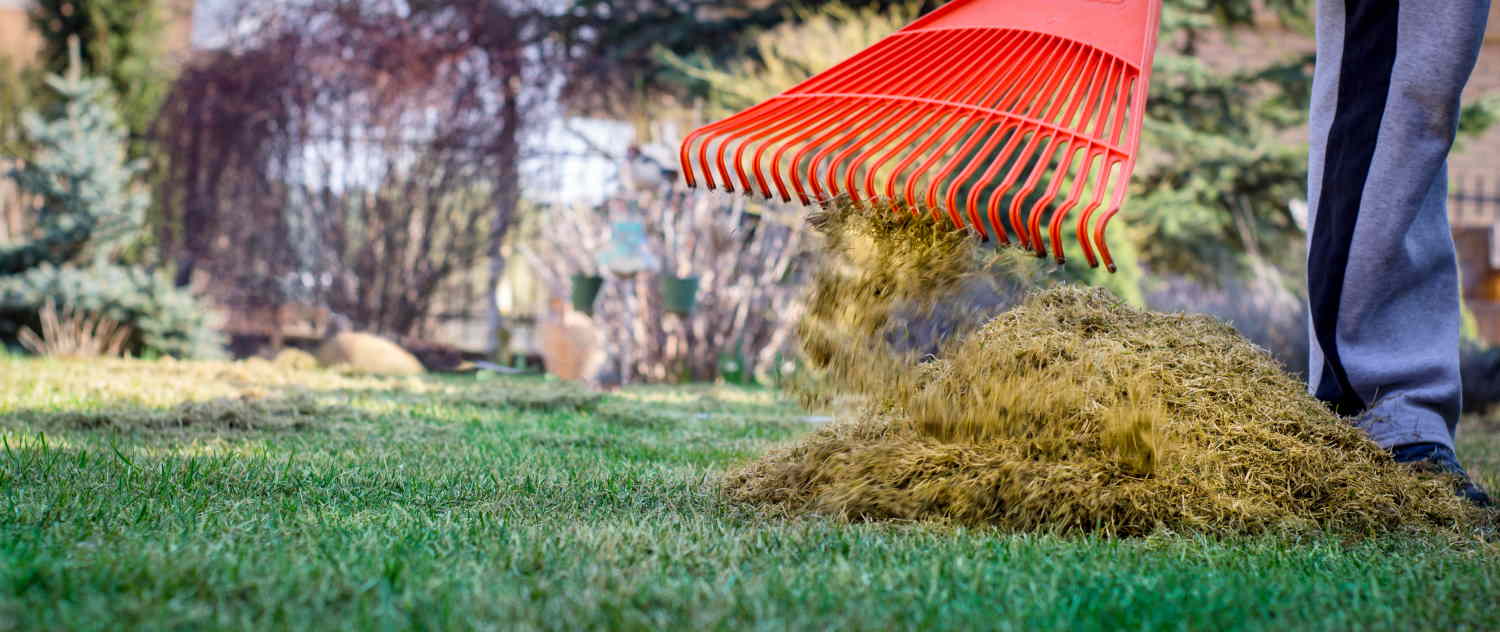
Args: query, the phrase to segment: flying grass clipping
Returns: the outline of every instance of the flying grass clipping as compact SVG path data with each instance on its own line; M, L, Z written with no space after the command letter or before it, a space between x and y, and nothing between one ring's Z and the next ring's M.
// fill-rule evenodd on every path
M856 520L932 521L1012 530L1139 535L1162 529L1229 534L1314 530L1362 534L1396 531L1465 531L1484 517L1452 494L1450 480L1415 473L1397 464L1357 428L1328 411L1263 351L1211 316L1146 312L1123 304L1105 291L1066 286L1027 289L1022 265L984 255L969 233L930 221L925 213L844 204L828 207L811 218L827 244L799 330L811 376L797 387L807 403L832 408L837 421L726 476L723 489L730 498L795 513L812 512ZM1005 296L1021 297L1004 312Z

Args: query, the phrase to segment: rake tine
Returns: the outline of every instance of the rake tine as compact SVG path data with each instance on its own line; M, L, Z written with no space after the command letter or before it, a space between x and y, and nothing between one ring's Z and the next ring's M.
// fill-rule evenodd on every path
M881 114L885 122L870 133L871 142L864 145L852 145L834 160L839 161L850 160L845 177L845 188L857 204L861 200L856 183L857 174L864 161L871 153L870 148L884 146L887 141L901 132L894 129L901 121L906 120L913 111L898 102L893 101L888 104L886 111L890 114Z
M1002 123L980 150L978 156L988 156L1008 128L1013 128L1009 139L998 155L990 161L991 168L986 172L990 177L980 179L973 187L966 207L971 221L979 230L982 235L986 233L976 207L977 193L993 178L993 174L1007 162L1017 143L1025 133L1026 125L1013 120ZM1061 64L1053 64L1046 80L1040 83L1033 83L1034 91L1020 94L1017 101L1030 99L1036 103L1026 113L1034 117L1043 105L1041 95L1050 93L1055 90ZM958 209L956 197L959 189L981 165L979 160L971 160L963 172L955 179L949 182L946 203L950 209ZM944 181L971 146L967 144L935 180L929 192L929 205L936 205L934 196L938 184ZM1006 229L993 214L989 218L999 243L1005 244L1009 242ZM1005 183L995 193L1000 195L1014 180L1021 170L1012 168ZM1063 59L1070 59L1076 49L1076 44L1067 42L1065 51L1055 54ZM1002 102L998 109L1005 109ZM1018 230L1018 240L1022 236Z
M1060 143L1064 157L1061 165L1043 197L1033 207L1030 215L1029 222L1033 235L1033 244L1037 257L1046 257L1046 245L1041 238L1040 223L1042 214L1059 193L1078 151L1082 149L1074 146L1076 142L1083 139L1082 135L1075 131L1069 130L1068 137ZM1093 66L1091 76L1087 90L1083 94L1083 103L1088 104L1093 102L1101 81L1100 70L1103 63ZM1064 120L1064 130L1073 125L1072 120Z
M821 201L833 198L834 194L826 195L822 188L819 173L819 164L829 155L842 149L846 143L850 142L852 134L857 134L858 130L851 130L836 126L825 134L807 143L803 149L794 159L794 164L807 154L813 152L807 164L806 177L814 198ZM846 123L851 127L857 125L858 113L852 116L844 117L853 120ZM836 164L829 164L830 177L836 177ZM868 102L853 101L849 107L867 106Z
M865 138L871 140L886 137L886 131L907 116L900 101L890 100L883 104L875 115L865 118L866 124L854 133L870 131ZM921 78L931 74L930 61L943 61L938 55L934 54L913 60L909 67L915 70L904 73L908 78L905 82L891 88L890 92L894 94L922 94L917 89L930 93L937 82L923 82ZM828 177L829 190L832 196L839 195L837 179L837 165L849 159L849 157L860 150L862 145L850 143L849 147L832 160ZM854 183L856 173L862 161L854 160L847 165L846 188L852 199L858 204L860 199ZM922 38L910 37L906 39L916 41ZM933 47L931 52L936 53L941 49ZM814 157L814 165L822 157ZM869 131L871 126L876 126L875 130ZM869 141L862 146L870 146Z
M869 65L860 71L864 74L852 75L837 84L831 84L822 87L831 90L841 90L848 84L864 80L866 75L884 76L883 82L876 85L874 89L886 89L895 85L900 85L899 75L889 72L901 55L913 48L919 48L920 43L913 38L905 38L892 48L889 54L877 59L871 59ZM781 144L787 139L814 124L819 119L806 116L801 124L792 126L774 139L761 145L752 160L757 180L770 198L769 191L762 170L764 153L773 145ZM780 177L779 161L783 151L778 151L772 165L773 177L784 202L792 200L784 181ZM819 113L827 113L837 109L839 102L835 100L829 100ZM933 58L945 51L929 50L924 52L918 51L919 58ZM817 103L817 99L799 99L806 103Z
M761 143L751 160L754 167L753 171L759 184L765 192L767 198L773 197L762 172L762 159L766 151L773 147L783 147L786 139L802 132L836 112L841 103L831 100L816 101L808 99L803 101L798 107L814 106L811 113L796 118L801 122L795 125L770 128L766 133L775 133L775 136ZM780 178L779 171L773 163L772 177L777 186L777 191L787 203L792 199L784 181ZM736 160L740 160L740 153L736 154ZM741 151L746 148L742 146Z
M887 136L887 131L892 129L903 120L908 120L921 109L912 108L902 101L891 100L880 116L885 116L885 122L868 135L872 142L866 144L866 149L850 162L846 176L846 188L854 201L859 203L860 199L855 183L857 171L867 158L901 133L899 131ZM908 96L927 96L935 91L936 82L923 82L918 78L929 75L928 58L913 60L911 67L919 70L906 73L911 79L898 89L890 91L894 94ZM867 171L866 189L872 199L877 196L873 189L874 169ZM860 145L852 145L834 161L845 161L852 154L860 150ZM906 39L919 42L925 38L911 36ZM837 192L836 184L831 178L830 189ZM885 138L881 141L873 141L878 138ZM883 112L891 112L888 117ZM936 46L933 51L939 50Z
M735 136L725 138L719 145L715 155L716 165L725 183L724 191L735 192L734 184L726 166L726 154L730 147L738 137L739 143L732 161L741 181L741 189L748 195L753 191L747 176L741 166L742 155L746 148L758 140L761 135L774 132L785 121L795 117L799 118L808 114L802 111L804 105L818 105L807 103L800 104L771 102L776 106L769 109L761 116L740 121ZM757 125L762 119L766 124L757 130Z
M1114 123L1107 136L1102 139L1103 146L1100 150L1105 157L1099 185L1093 200L1080 217L1077 227L1077 234L1090 267L1097 267L1098 263L1087 232L1090 219L1102 203L1108 186L1113 178L1114 167L1118 160L1117 153L1112 146L1119 138L1124 122L1124 114L1128 97L1125 86L1129 69L1121 66L1121 76L1112 85L1114 92L1113 102L1106 111L1101 111L1101 117L1107 110L1114 113Z
M699 143L699 161L704 167L704 176L706 189L713 190L717 188L708 165L708 159L704 153L708 144L712 143L712 135L723 128L732 126L738 118L747 115L772 107L773 102L767 101L758 104L747 110L736 115L698 129L690 133L684 140L680 149L680 158L686 183L690 187L697 187L697 180L690 155L695 143ZM699 138L703 138L700 144Z
M948 111L943 104L935 102L929 97L944 87L943 81L929 80L921 86L922 90L908 95L892 95L917 105L909 106L914 118L921 118L909 131L892 135L879 145L873 147L857 160L862 163L894 141L895 145L873 164L869 168L866 174L865 184L867 192L872 199L880 196L875 187L875 181L881 168L917 140L930 128L929 121L940 120ZM989 59L977 58L963 71L968 78L966 82L950 88L967 92L982 87L981 77L967 71L977 64L988 63ZM1016 32L1005 32L992 42L990 50L1001 56L1018 42L1020 34ZM894 202L897 198L894 189L900 169L886 181L886 197ZM918 155L924 150L920 148L912 152L913 157Z
M837 145L843 149L830 159L827 180L830 195L836 197L840 194L838 178L840 164L845 164L845 186L853 201L860 202L860 198L852 183L859 164L847 161L871 141L883 137L897 115L900 107L894 102L886 102L880 106L876 112L865 118L863 126L853 132ZM848 142L862 137L865 143ZM822 155L814 159L820 160ZM863 137L858 136L863 133Z
M1112 62L1104 83L1096 94L1098 116L1093 127L1093 131L1086 136L1084 146L1080 149L1085 152L1085 158L1067 199L1053 214L1050 224L1050 236L1052 241L1053 255L1058 264L1064 264L1066 259L1061 241L1061 230L1063 222L1074 207L1078 205L1091 177L1096 158L1100 156L1107 115L1106 103L1109 88L1117 82L1113 80L1117 72L1123 70L1123 66L1117 62ZM1079 132L1083 132L1087 127L1086 120ZM1089 248L1086 242L1082 247Z
M1128 174L1132 173L1136 159L1133 153L1124 158L1122 169L1122 180L1115 192L1108 209L1096 224L1094 236L1099 248L1101 258L1110 272L1116 272L1116 266L1110 254L1104 235L1109 221L1120 211L1128 190ZM1137 68L1130 87L1131 100L1129 106L1134 112L1130 119L1130 128L1124 147L1138 147L1146 104L1150 67L1143 68Z
M1098 267L1098 262L1089 238L1087 234L1089 219L1096 210L1102 205L1111 176L1113 164L1108 154L1104 150L1093 152L1095 156L1103 158L1093 197L1079 217L1076 230L1086 260L1091 268Z
M748 126L739 133L745 138L737 149L732 160L748 193L750 185L742 166L744 154L752 144L759 144L756 154L751 160L753 173L762 194L766 199L771 199L773 194L762 171L760 159L766 149L778 143L788 136L813 124L837 109L838 102L807 99L788 99L780 101L788 113L783 116L772 115L766 123L758 128ZM777 182L784 201L791 201L784 184Z
M757 177L761 179L761 167L768 162L763 159L766 152L775 146L777 150L769 162L772 177L783 200L788 202L792 199L785 181L781 175L781 158L793 145L799 139L816 132L820 122L824 125L837 119L832 118L842 105L841 101L830 99L816 101L809 99L808 102L819 102L823 104L818 117L807 117L798 125L783 129L781 134L762 145L752 159L754 163ZM795 177L792 184L796 184ZM803 195L804 204L806 199Z
M1033 124L1016 125L1009 141L996 158L990 161L989 167L974 183L966 199L965 206L972 221L977 224L981 223L978 213L978 200L988 184L992 182L1009 159L1015 143L1022 137L1030 138L1020 156L1015 168L1011 169L1003 183L992 191L992 199L998 200L1014 182L1029 161L1040 133L1040 126ZM1061 108L1063 100L1055 97L1058 86L1071 69L1080 47L1078 43L1069 43L1066 51L1060 55L1059 63L1053 65L1053 70L1035 98L1036 106L1028 112L1033 116L1040 115L1039 109L1044 102L1042 95L1053 95L1054 111ZM980 161L974 160L960 175L954 184L950 185L946 202L951 208L957 205L956 197L959 185L968 180L979 167ZM1002 244L1008 243L1005 229L996 212L997 204L992 206L988 215L990 225L994 227ZM1018 241L1024 248L1027 243L1027 236L1016 221L1011 226L1016 232ZM1001 136L997 134L980 151L979 156L988 156ZM1069 71L1058 72L1063 67Z
M1017 127L1013 133L1012 142L1002 149L1000 158L994 161L986 171L979 176L966 198L965 204L970 215L977 218L979 214L979 199L994 180L1011 154L1012 147L1019 138L1026 138L1026 143L1017 156L1015 167L1010 170L1000 184L990 190L990 199L992 203L988 205L986 216L992 226L1000 227L1004 226L997 209L999 202L1021 174L1029 169L1035 149L1042 134L1042 129L1034 125L1023 125ZM1010 227L1016 233L1017 245L1022 248L1028 248L1029 238L1020 222L1012 221ZM956 200L951 189L949 204L955 204ZM997 232L1004 232L1003 228L997 228Z
M872 147L858 158L857 162L863 163L876 154L884 152L867 170L864 185L869 198L881 197L876 185L876 179L881 168L922 135L923 131L928 128L927 122L941 116L944 110L930 98L942 84L930 81L923 86L924 90L903 96L914 97L907 103L918 104L913 106L907 106L907 111L911 112L911 119L920 119L910 130L890 136L883 142ZM1022 34L1017 31L1003 31L998 43L1008 49L1014 45ZM894 175L886 180L885 197L893 202L897 199L895 192L896 177ZM898 141L888 152L885 148L894 141Z
M689 135L683 144L682 154L685 177L689 186L696 186L688 151L693 142L700 136L707 136L699 147L699 159L704 168L706 184L710 190L715 188L712 171L706 152L714 139L714 135L723 130L751 124L763 119L770 118L771 128L797 114L796 110L786 111L779 108L786 105L775 98L761 103L727 119L700 129ZM871 64L888 58L887 49L895 48L898 55L904 48L899 40L882 41L822 74L810 78L788 92L795 92L835 85L843 87L858 81L872 72ZM728 191L733 191L732 182L723 170L722 151L725 143L720 143L719 165Z
M1021 125L1011 121L995 126L977 154L981 156L988 155L1001 140L1010 134L1006 148L1011 147L1024 132ZM949 184L945 200L948 207L954 209L958 208L956 197L963 183L978 169L980 162L975 160L969 163L963 172ZM988 236L983 220L979 217L976 207L970 203L966 208L969 221L977 227L982 236ZM990 226L995 232L994 237L999 244L1009 244L1008 232L1003 225L991 221ZM969 199L973 201L975 193L983 189L982 179L972 186ZM1001 155L991 163L997 165L1003 164L1006 151L1002 148Z
M1000 130L1015 124L1016 117L1001 113L1012 110L1042 85L1035 80L1034 71L1046 69L1036 67L1042 60L1053 57L1057 47L1065 45L1063 39L1035 43L1029 50L1029 62L1012 81L1005 81L1006 89L999 97L993 99L996 103L995 109L980 116L976 129L982 133L968 134L969 120L976 117L973 112L966 113L964 121L943 146L919 169L919 173L926 171L948 154L948 150L964 135L969 138L931 180L927 193L926 202L929 207L937 208L937 193L946 179L980 139L984 128L993 117L1001 117ZM955 205L949 203L949 212L956 224L963 225L960 215L960 209ZM1007 106L1007 99L1011 98L1012 90L1018 83L1026 86L1015 93L1013 104ZM982 221L975 217L972 225L982 234L986 234ZM993 89L977 102L982 106L992 100ZM956 192L957 183L951 183L950 190ZM908 184L909 189L917 181L914 177Z
M932 105L920 102L905 102L900 109L899 119L894 123L909 122L914 123L903 129L897 128L881 142L873 144L855 159L857 163L866 164L879 153L883 156L867 166L863 183L866 196L873 200L881 197L881 191L876 182L880 170L888 160L894 157L906 143L902 139L917 136L922 127L921 123L931 117L935 109Z
M1126 182L1122 182L1117 188L1108 208L1095 225L1094 240L1097 245L1104 264L1111 273L1116 272L1116 266L1110 254L1107 242L1104 236L1109 221L1119 212L1124 200L1128 187ZM1122 172L1128 171L1127 167L1122 167Z
M780 183L780 167L782 158L787 151L799 143L805 143L811 136L820 133L822 129L838 120L830 118L799 136L784 143L772 158L772 169L773 177ZM840 103L846 98L857 99L862 95L848 95L835 93L825 94L820 93L812 94L804 94L794 95L800 98L816 96L830 99ZM792 177L792 184L803 204L811 204L811 200L807 194L800 177ZM966 34L950 48L956 48L972 39L982 38L985 34L977 31L971 31ZM815 146L810 144L797 152L792 160L791 165L795 171L808 149ZM796 175L801 175L799 170ZM896 63L897 59L891 62Z
M832 152L847 144L847 148L829 162L827 180L829 188L829 197L837 197L840 193L838 189L838 165L860 148L861 144L852 142L867 132L866 140L881 137L890 125L890 121L870 133L870 127L875 126L891 112L899 111L899 102L893 101L867 100L867 107L850 125L855 128L812 158L810 172L815 195L822 197L822 192L816 183L817 165ZM899 95L914 88L926 87L920 78L931 73L917 71L903 73L906 79L883 89ZM942 61L941 49L933 47L930 54L911 61L909 67L918 68ZM858 163L849 165L849 181L853 181L853 176ZM851 184L848 189L852 199L859 201L857 193ZM827 139L820 139L812 144L822 145L827 143ZM876 110L874 114L864 115L871 107ZM971 33L976 39L983 36L979 33ZM913 42L918 43L920 38L910 37ZM893 120L900 117L892 115Z
M803 185L803 179L807 180L813 191L813 199L820 201L825 200L819 181L817 170L817 157L821 157L829 149L825 146L828 140L845 131L836 127L815 138L809 139L805 136L798 140L804 141L800 150L792 157L791 164L798 176L806 174L805 178L801 177L793 177L793 184L799 194L805 201L808 197ZM796 168L811 152L818 152L814 159L808 162L808 166L805 172ZM830 119L827 123L843 122L840 120ZM826 124L813 131L819 133Z
M901 179L901 174L915 162L923 157L933 144L947 135L948 131L958 119L959 108L955 106L939 106L945 117L945 121L940 129L931 135L904 160L897 166L891 177L892 184ZM964 85L965 97L959 101L966 102L971 101L979 89L983 88L983 75L971 72L974 63L964 70L961 76L967 76L970 83ZM914 189L923 169L919 169L911 178L907 179L904 194L905 202L913 208L917 207ZM1014 50L1029 50L1034 40L1038 39L1039 34L1026 33L1015 45L999 52ZM1011 66L1007 71L1006 79L1019 69ZM893 186L888 186L888 192L892 199L896 199ZM955 223L962 227L962 221L955 217ZM936 219L937 209L930 209ZM992 91L998 82L991 82Z
M871 143L868 148L853 160L847 179L851 194L857 199L857 194L853 181L857 166L866 164L872 156L883 151L894 141L903 137L914 139L925 127L925 122L941 112L930 103L930 98L940 91L942 84L936 81L925 80L891 96L910 97L910 100L893 99L893 103L899 103L895 113L875 136L883 136L885 128L891 128L904 121L921 121L911 126L909 131L899 129L880 141ZM897 154L909 141L899 143L883 158L867 167L864 182L867 197L873 200L879 197L875 182L880 169L888 159ZM1016 32L1009 31L1000 34L996 44L1005 47L1016 38ZM910 74L926 76L937 74L928 71L935 69L920 68ZM911 34L909 38L926 41L934 37L923 34Z
M847 130L834 129L824 136L810 142L804 152L814 147L824 147L809 160L808 176L815 197L820 199L837 197L839 193L837 184L838 164L844 156L858 150L860 145L852 142L879 120L880 114L870 117L862 114L870 108L878 108L878 112L884 112L896 107L896 102L892 101L883 104L879 101L866 99L863 104L864 110L852 117L849 126L853 129ZM840 151L847 143L848 147L839 157L829 161L827 179L829 186L829 195L825 196L818 179L818 165L832 153ZM801 152L792 160L795 165L801 158ZM914 80L918 73L908 73ZM901 87L909 87L909 82Z
M1046 128L1047 143L1022 187L1013 197L1009 214L1013 225L1023 238L1023 245L1032 250L1042 248L1039 227L1039 216L1028 217L1028 222L1023 224L1021 210L1026 198L1033 192L1045 173L1063 137L1063 127L1075 117L1087 94L1087 86L1099 69L1097 59L1102 55L1097 51L1088 51L1087 55L1070 72L1067 82L1068 110L1061 119L1056 118L1060 107L1055 107L1046 120L1057 127ZM989 213L997 214L1002 195L991 195Z
M1067 196L1062 203L1054 210L1049 223L1049 235L1054 259L1060 264L1066 263L1066 259L1061 241L1061 231L1062 223L1071 211L1079 202L1087 183L1096 154L1086 145L1076 150L1084 154L1084 158Z
M1103 125L1107 113L1108 91L1117 83L1113 80L1116 68L1112 68L1109 79L1104 86L1105 92L1101 93L1099 105L1099 119L1088 139L1085 161L1086 168L1079 172L1075 187L1066 204L1059 208L1052 220L1052 229L1054 241L1054 255L1062 264L1064 257L1058 250L1060 229L1070 211L1082 202L1084 194L1093 176L1095 160L1105 155L1102 138L1104 134ZM1085 238L1080 245L1090 266L1096 268L1097 262L1093 255L1091 246ZM1095 190L1093 200L1096 204L1102 199L1103 193ZM1086 221L1087 211L1080 214L1080 222ZM1103 169L1101 176L1107 178L1107 169ZM1102 162L1107 166L1107 155ZM1102 186L1103 180L1095 186Z
M1030 220L1035 231L1033 245L1036 249L1035 254L1040 258L1047 256L1047 244L1042 238L1042 234L1040 230L1040 221L1043 214L1060 192L1064 182L1071 170L1073 162L1081 148L1073 147L1076 138L1070 136L1060 144L1060 150L1063 154L1062 162L1045 193L1038 201L1032 209Z

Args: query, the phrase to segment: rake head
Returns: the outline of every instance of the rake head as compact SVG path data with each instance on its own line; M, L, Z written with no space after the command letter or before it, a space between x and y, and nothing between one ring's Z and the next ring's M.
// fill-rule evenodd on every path
M881 199L911 209L923 208L1007 245L1014 234L1018 246L1064 261L1061 236L1067 216L1082 203L1075 228L1088 264L1116 270L1103 235L1124 201L1138 150L1161 0L955 0L856 55L769 100L691 133L682 143L681 159L687 184L696 188L700 171L705 186L812 205L847 196L858 204ZM1049 210L1046 240L1041 222Z

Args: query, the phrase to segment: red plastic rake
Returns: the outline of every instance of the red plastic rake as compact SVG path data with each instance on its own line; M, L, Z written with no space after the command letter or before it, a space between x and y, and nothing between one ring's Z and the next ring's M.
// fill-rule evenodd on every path
M1064 261L1060 232L1069 213L1087 198L1076 231L1089 264L1115 267L1104 239L1105 228L1124 200L1137 155L1162 0L955 0L836 66L767 101L689 134L680 155L688 185L697 187L696 159L707 187L800 201L804 204L823 203L846 194L856 202L880 198L946 213L957 226L968 226L1005 244L1013 231L1020 245L1045 257L1048 242L1058 262ZM1041 235L1042 214L1051 207L1047 242ZM1066 185L1067 197L1053 205Z

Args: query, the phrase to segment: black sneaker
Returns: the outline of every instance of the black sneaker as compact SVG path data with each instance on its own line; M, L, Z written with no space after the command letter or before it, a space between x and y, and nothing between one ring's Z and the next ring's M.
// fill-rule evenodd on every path
M1418 443L1394 447L1391 451L1397 462L1411 464L1421 470L1437 474L1446 474L1457 478L1456 493L1478 507L1493 507L1494 503L1485 491L1475 483L1459 463L1453 450L1445 445L1434 443Z

